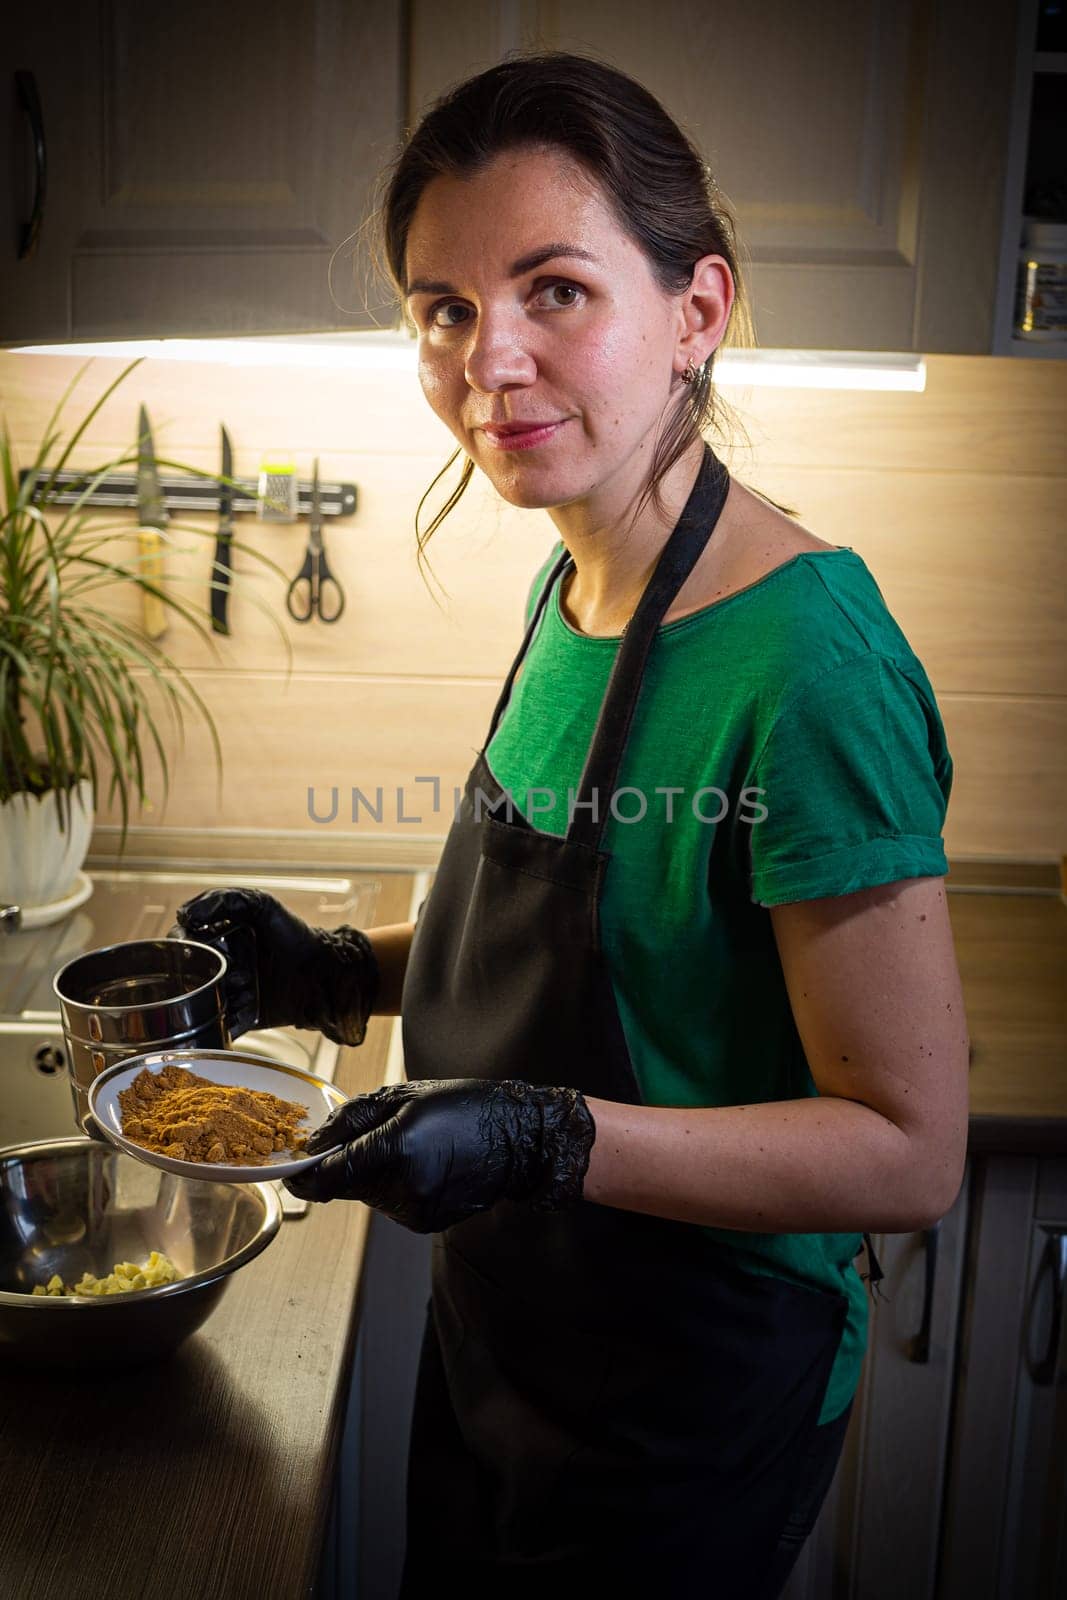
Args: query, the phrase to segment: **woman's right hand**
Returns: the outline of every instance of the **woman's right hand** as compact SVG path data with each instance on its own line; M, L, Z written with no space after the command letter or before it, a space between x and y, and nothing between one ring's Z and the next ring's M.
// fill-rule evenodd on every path
M254 1027L293 1026L318 1029L337 1044L360 1045L377 995L379 975L373 950L365 932L348 926L329 931L308 926L273 897L258 889L230 888L203 892L179 906L171 935L210 945L228 959L224 990L228 1026L234 1038Z
M585 1098L574 1089L537 1086L519 1080L466 1079L412 1081L357 1096L337 1108L307 1139L306 1154L326 1153L320 1162L285 1180L285 1187L300 1198L323 1202L338 1198L361 1200L417 1233L445 1230L507 1198L539 1210L559 1210L578 1204L596 1130Z

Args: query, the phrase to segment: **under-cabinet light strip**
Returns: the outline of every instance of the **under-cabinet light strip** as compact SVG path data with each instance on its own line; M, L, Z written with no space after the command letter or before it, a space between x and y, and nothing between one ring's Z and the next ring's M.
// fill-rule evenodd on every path
M12 353L220 363L224 365L269 368L315 367L354 370L416 371L416 342L403 334L350 334L252 339L174 339L23 346ZM924 358L908 353L755 349L724 351L716 360L714 370L717 386L743 388L860 389L923 392L927 380Z

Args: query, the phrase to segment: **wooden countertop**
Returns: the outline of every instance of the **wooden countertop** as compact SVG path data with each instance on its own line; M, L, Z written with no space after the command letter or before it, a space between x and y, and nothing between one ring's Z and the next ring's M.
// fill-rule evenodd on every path
M123 1375L0 1372L0 1593L14 1600L292 1600L311 1594L317 1570L353 1356L359 1284L369 1213L361 1204L335 1202L283 1221L278 1234L261 1256L240 1271L203 1327L163 1364ZM383 1082L394 1018L374 1018L361 1048L342 1052L336 1080L351 1095ZM412 876L383 873L374 921L384 924L408 918Z
M1056 888L1005 882L990 890L950 876L948 900L972 1043L970 1148L974 1149L1027 1150L1034 1153L1067 1151L1067 904Z

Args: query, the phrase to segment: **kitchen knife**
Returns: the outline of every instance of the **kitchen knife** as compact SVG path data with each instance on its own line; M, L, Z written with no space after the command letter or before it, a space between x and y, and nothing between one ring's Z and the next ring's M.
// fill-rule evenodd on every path
M213 631L227 636L230 631L228 623L228 605L230 589L233 524L233 489L232 485L233 467L231 443L225 426L221 426L222 461L219 488L219 519L210 593L210 607Z
M162 536L167 522L167 515L157 470L155 452L146 409L142 404L139 414L137 493L139 524L139 570L142 577L160 586L164 578ZM151 640L158 640L167 630L166 609L160 597L142 588L142 623L144 631Z

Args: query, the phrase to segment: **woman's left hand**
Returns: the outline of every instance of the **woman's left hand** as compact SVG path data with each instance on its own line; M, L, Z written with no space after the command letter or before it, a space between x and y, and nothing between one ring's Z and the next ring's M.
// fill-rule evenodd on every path
M595 1131L594 1120L580 1092L571 1089L542 1087L515 1080L471 1079L415 1081L359 1096L340 1107L308 1138L307 1153L312 1155L341 1141L344 1146L284 1183L296 1197L321 1201L342 1198L362 1200L418 1233L446 1229L504 1199L528 1203L536 1209L559 1210L579 1202Z

